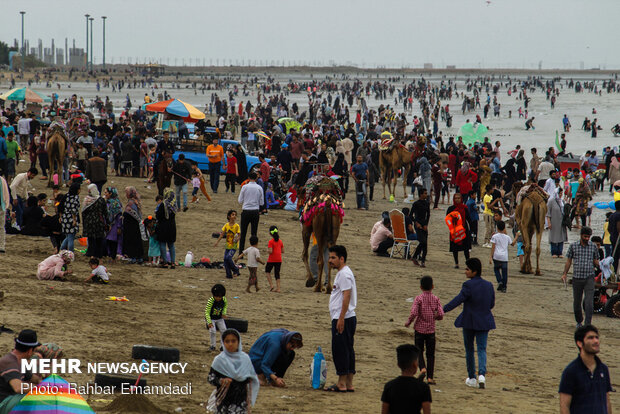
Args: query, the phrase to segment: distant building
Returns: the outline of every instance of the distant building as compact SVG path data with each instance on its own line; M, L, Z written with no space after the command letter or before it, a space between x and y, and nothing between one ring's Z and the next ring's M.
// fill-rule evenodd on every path
M424 69L433 69L433 64L431 63L425 63L423 66Z
M86 57L85 52L83 48L76 48L74 47L69 49L69 54L68 65L72 67L85 67L85 61Z
M456 69L456 65L448 65L447 64L446 69L451 70L452 70Z

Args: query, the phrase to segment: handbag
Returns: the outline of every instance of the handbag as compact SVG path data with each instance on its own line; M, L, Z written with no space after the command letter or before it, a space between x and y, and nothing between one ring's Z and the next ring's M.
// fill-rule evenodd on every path
M423 187L423 183L422 178L420 175L416 177L413 182L413 185L420 187Z

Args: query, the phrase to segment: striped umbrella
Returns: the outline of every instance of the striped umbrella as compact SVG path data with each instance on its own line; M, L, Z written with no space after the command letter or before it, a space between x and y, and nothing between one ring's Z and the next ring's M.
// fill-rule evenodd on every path
M166 113L177 116L182 117L185 121L190 122L200 120L205 118L205 114L190 104L177 99L169 99L171 100L162 101L147 105L144 107L146 111L162 113Z
M46 102L50 102L53 100L47 96L32 90L26 87L21 88L16 88L9 91L1 95L0 94L0 99L5 101L9 100L14 101L22 101L39 103Z
M44 414L85 414L94 413L82 396L69 386L69 383L55 373L41 382L35 390L30 391L10 413L11 414L33 413Z

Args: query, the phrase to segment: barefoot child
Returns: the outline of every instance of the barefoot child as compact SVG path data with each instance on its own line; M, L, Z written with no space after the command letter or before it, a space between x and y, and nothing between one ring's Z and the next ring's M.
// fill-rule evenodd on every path
M238 276L240 275L239 270L233 259L234 256L238 247L238 242L240 234L240 227L238 223L236 223L237 213L235 210L229 210L227 214L228 222L223 226L219 237L215 243L214 247L218 245L219 241L226 236L226 246L224 254L224 265L227 278L232 279L233 275Z
M205 309L205 317L209 331L211 345L209 350L214 351L216 348L216 328L221 332L226 331L226 325L225 320L227 313L227 307L226 290L224 286L220 284L215 284L211 290L212 295L207 302Z
M85 283L90 282L104 284L109 284L109 274L104 266L100 264L99 259L94 257L89 260L89 265L92 270L91 275L83 282Z
M431 406L432 398L429 386L415 376L418 366L417 362L421 351L414 345L407 344L396 347L398 365L401 370L401 376L386 383L381 397L382 405L381 414L402 413L420 413L429 414L431 411Z
M434 288L432 276L423 276L420 281L420 286L423 294L417 296L412 305L410 315L404 327L409 327L412 322L414 322L414 336L415 344L419 349L419 365L422 374L421 379L426 373L428 384L435 384L434 377L434 358L436 341L435 334L435 320L442 320L444 313L439 299L431 292ZM424 358L423 353L426 346L426 365Z
M260 252L257 247L258 243L258 236L251 236L249 240L251 246L246 249L238 256L237 260L241 259L243 256L247 256L248 260L247 265L250 275L248 285L246 289L246 293L250 293L250 287L254 285L257 293L259 290L257 283L257 275L258 263L265 264L260 257Z
M268 249L269 255L265 270L267 278L271 291L280 292L280 272L282 261L282 255L284 252L283 243L279 236L279 232L277 226L271 226L269 230L272 237L268 244ZM271 278L271 270L274 269L274 275L276 282L276 289L274 290L273 284Z

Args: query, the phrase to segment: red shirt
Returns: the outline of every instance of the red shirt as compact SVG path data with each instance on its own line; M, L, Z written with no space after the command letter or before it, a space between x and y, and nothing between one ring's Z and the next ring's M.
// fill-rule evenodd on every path
M233 157L227 157L227 173L230 174L236 174L237 171L236 170L237 162L236 157L232 156Z
M266 182L267 184L269 177L271 168L267 162L266 161L262 163L261 162L260 168L261 178L265 184Z
M268 247L272 249L272 253L270 254L268 258L268 262L275 263L281 263L282 261L282 253L283 243L281 239L280 238L277 242L272 238L268 243Z
M415 319L414 326L415 331L422 334L430 334L435 332L435 320L442 320L444 313L442 307L438 298L429 291L423 291L423 293L417 296L414 301L412 306L410 315L408 319L408 324ZM437 317L435 317L435 312L437 312Z

